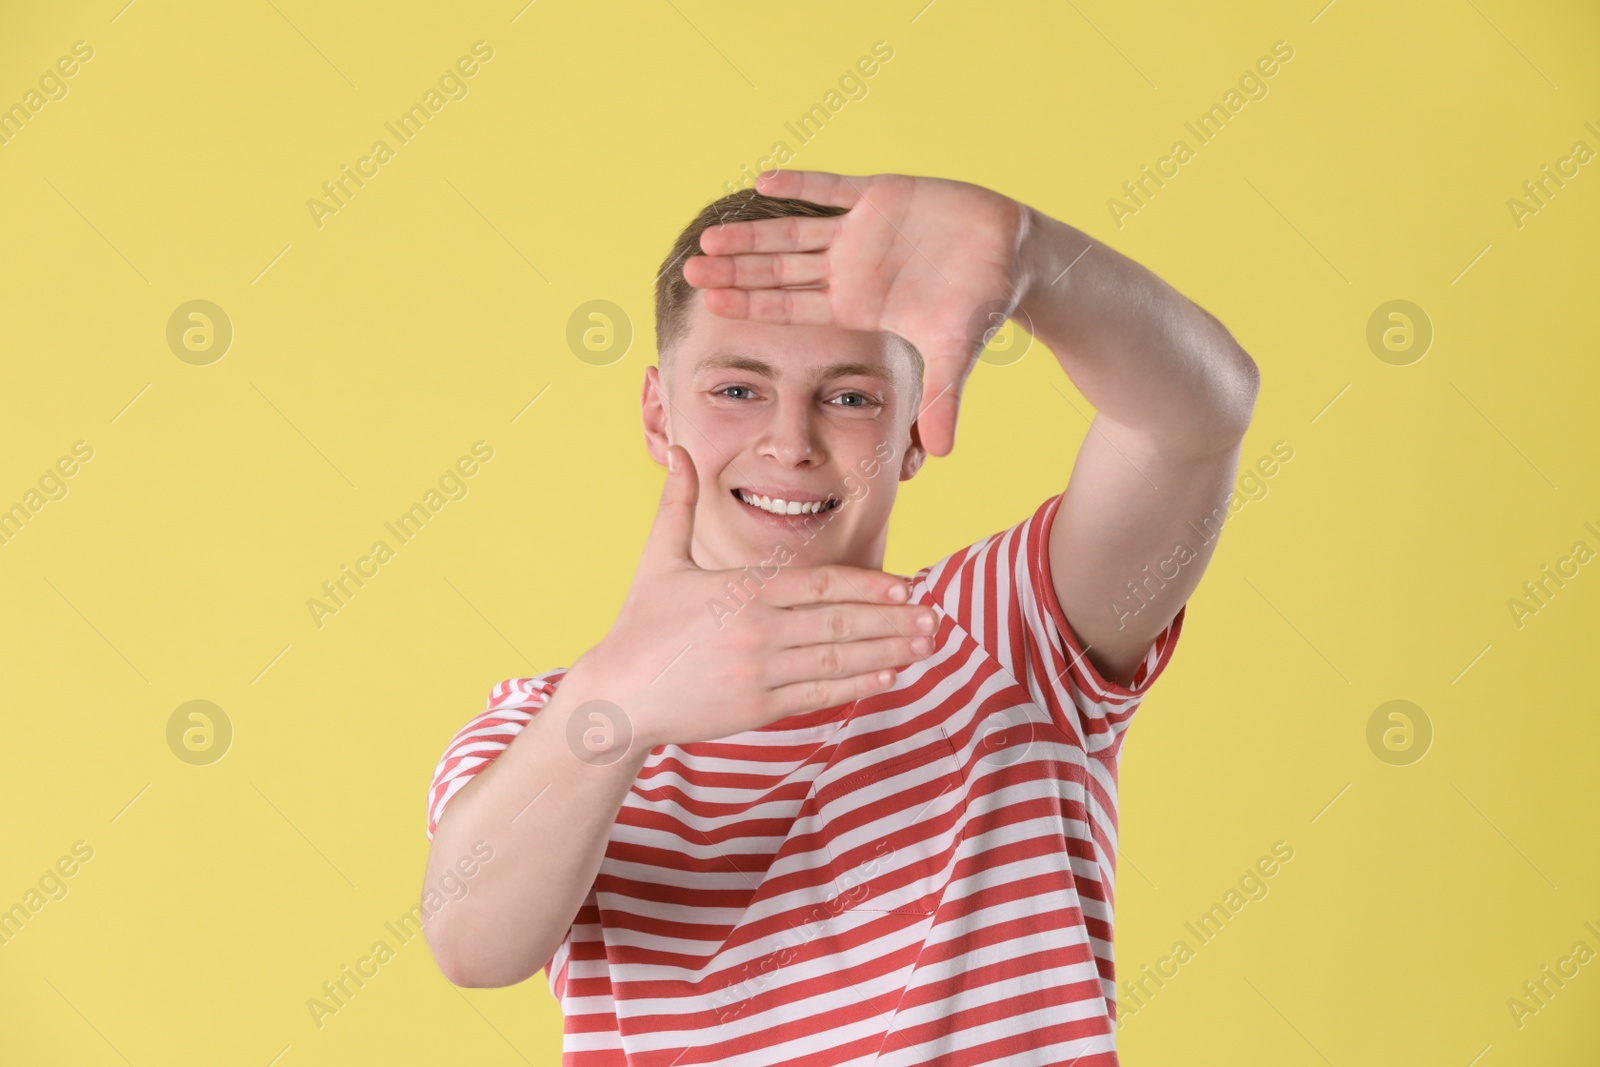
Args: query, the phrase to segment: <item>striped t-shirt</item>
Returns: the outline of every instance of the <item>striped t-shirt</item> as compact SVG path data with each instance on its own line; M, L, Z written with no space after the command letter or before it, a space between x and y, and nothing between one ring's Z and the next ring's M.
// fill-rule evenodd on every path
M564 1016L565 1066L686 1067L703 1064L1116 1066L1113 930L1119 751L1131 715L1172 654L1185 615L1182 609L1151 645L1130 687L1110 684L1086 658L1063 615L1051 584L1047 534L1062 497L1056 494L1025 520L917 572L912 603L933 604L940 616L934 653L901 671L891 691L710 742L654 748L621 807L592 888L546 972ZM428 838L452 795L499 754L546 701L566 671L561 669L497 684L484 711L458 732L435 770L428 801Z

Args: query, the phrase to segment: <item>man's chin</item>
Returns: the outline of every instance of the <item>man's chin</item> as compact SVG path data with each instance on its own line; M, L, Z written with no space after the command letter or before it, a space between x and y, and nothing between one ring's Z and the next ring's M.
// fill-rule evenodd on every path
M770 577L780 568L824 565L840 562L843 555L830 532L825 528L812 532L802 531L786 534L782 531L744 531L739 539L743 547L738 554L742 566Z

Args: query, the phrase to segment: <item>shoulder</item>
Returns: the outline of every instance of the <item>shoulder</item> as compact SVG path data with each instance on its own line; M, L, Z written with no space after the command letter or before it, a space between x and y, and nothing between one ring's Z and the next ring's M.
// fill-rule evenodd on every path
M927 599L988 658L1027 691L1030 701L1047 710L1054 722L1076 735L1089 753L1116 756L1129 718L1169 661L1184 619L1182 611L1150 645L1128 685L1107 679L1099 672L1064 615L1054 587L1049 546L1051 524L1059 510L1062 496L1058 491L1016 521L947 556L916 574L915 599Z
M560 667L532 676L508 679L495 685L489 693L485 711L479 717L498 711L514 714L535 711L547 701L570 668Z
M503 752L551 696L569 668L561 667L535 675L504 680L496 684L489 693L485 708L459 727L446 745L433 773L429 789L427 833L430 839L445 805L456 793Z
M1040 554L1047 551L1048 522L1060 504L1061 493L1054 493L1013 524L986 535L917 572L915 582L925 585L927 594L941 610L959 618L972 615L977 601L997 608L1003 601L1031 591L1031 585L1020 590L1016 583L1017 577L1048 563L1047 557L1041 561Z

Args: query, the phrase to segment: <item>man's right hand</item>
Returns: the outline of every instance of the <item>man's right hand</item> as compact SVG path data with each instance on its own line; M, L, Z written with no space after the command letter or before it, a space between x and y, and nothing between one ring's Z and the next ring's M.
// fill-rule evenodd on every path
M930 606L906 604L910 593L903 578L877 570L841 565L787 567L753 591L753 597L731 614L716 619L706 605L726 597L725 583L745 572L701 569L690 558L693 521L698 494L697 473L686 449L669 445L669 471L657 514L624 605L608 635L573 666L597 683L598 691L627 714L636 743L651 747L712 740L759 728L786 716L842 704L885 691L893 685L896 670L930 653L938 617Z

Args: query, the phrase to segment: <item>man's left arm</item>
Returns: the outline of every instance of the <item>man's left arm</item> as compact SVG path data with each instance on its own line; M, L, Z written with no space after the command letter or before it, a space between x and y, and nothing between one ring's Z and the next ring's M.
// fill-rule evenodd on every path
M1127 684L1151 644L1192 594L1213 551L1260 380L1254 363L1218 321L1149 271L1087 235L996 191L961 181L894 174L851 176L828 172L779 170L758 176L759 192L847 209L835 217L724 222L701 235L702 256L688 258L682 272L715 315L783 324L814 324L897 333L915 345L927 367L913 439L932 456L948 455L953 446L962 387L982 346L970 333L988 309L1003 305L1055 353L1070 379L1097 410L1054 518L1049 547L1055 593L1084 653L1106 681Z
M1057 598L1087 657L1107 681L1127 686L1154 640L1191 596L1211 558L1232 490L1242 441L1259 387L1258 367L1219 321L1145 268L1077 229L1029 208L1019 254L1024 265L1022 294L1015 317L1055 354L1066 374L1097 412L1076 458L1052 526L1048 554Z

